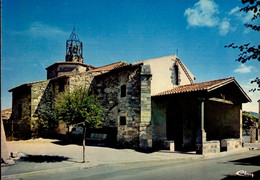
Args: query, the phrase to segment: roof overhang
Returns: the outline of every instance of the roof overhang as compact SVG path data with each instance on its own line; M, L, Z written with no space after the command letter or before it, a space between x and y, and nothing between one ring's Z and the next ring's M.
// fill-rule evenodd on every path
M72 62L57 62L47 67L46 70L47 70L53 67L60 65L78 65L86 67L90 67L94 69L98 68L97 67L90 65L82 63Z
M189 94L193 93L196 94L204 94L205 96L210 93L220 88L228 85L232 83L234 83L235 86L242 98L241 102L245 103L248 102L252 102L252 100L250 98L233 77L231 77L229 78L221 79L217 80L199 83L190 84L181 86L179 86L170 90L159 93L155 95L153 95L153 97L168 96L172 95Z

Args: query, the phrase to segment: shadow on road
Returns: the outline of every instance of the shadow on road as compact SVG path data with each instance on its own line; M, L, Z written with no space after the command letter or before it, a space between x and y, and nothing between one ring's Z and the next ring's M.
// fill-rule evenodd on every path
M234 163L234 165L252 166L260 166L260 155L255 156L241 159L233 160L234 161L229 161L229 162ZM253 172L249 172L247 173L251 173L255 176L253 178L251 177L243 177L235 176L235 172L234 175L228 175L223 179L221 180L227 180L236 179L234 180L243 179L252 179L259 180L260 178L260 170Z
M249 165L260 166L260 155L256 156L255 156L247 158L240 159L232 161L229 161L235 163L235 165Z
M44 162L51 163L66 161L70 158L62 156L57 156L41 155L25 155L27 156L20 157L19 161L29 162L42 163Z

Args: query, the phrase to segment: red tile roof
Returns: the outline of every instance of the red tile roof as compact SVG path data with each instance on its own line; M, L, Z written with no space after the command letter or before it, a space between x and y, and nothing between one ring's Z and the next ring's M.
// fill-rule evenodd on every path
M10 118L12 112L12 108L7 108L9 109L5 109L1 111L1 116L3 120L6 120Z
M55 62L55 63L51 65L44 69L46 69L47 70L52 67L55 66L59 65L60 64L68 64L79 65L87 67L90 67L94 69L97 67L91 65L78 62Z
M33 85L34 84L41 82L48 81L46 80L40 80L42 81L38 81L26 83L20 85L8 90L8 92L11 92L15 89L22 87L29 87Z
M124 66L128 64L125 62L120 61L115 63L114 63L103 66L95 69L89 70L93 72L102 71L110 71Z
M162 96L174 94L177 94L191 92L205 91L209 91L215 89L233 81L235 81L234 77L232 77L228 78L222 79L210 81L199 83L190 84L181 86L179 86L170 90L165 91L157 94L153 96Z

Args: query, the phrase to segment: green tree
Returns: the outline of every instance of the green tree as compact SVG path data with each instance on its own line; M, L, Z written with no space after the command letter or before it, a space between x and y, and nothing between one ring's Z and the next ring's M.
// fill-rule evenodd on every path
M250 127L255 126L257 127L258 125L259 120L260 122L260 118L250 114L248 112L244 111L242 113L243 129L250 129Z
M260 44L256 45L252 45L249 43L247 43L243 45L236 45L233 43L224 47L230 48L239 49L240 53L237 58L236 61L243 63L244 63L250 60L258 60L256 61L260 62ZM260 31L260 24L256 24L260 22L256 20L260 17L260 1L258 0L242 0L242 3L247 5L239 10L242 12L246 12L245 13L251 12L250 11L254 13L254 15L251 20L251 21L253 23L249 24L250 23L244 24L246 28L249 28L255 31ZM256 83L258 87L251 90L252 91L260 90L260 78L258 77L255 78L255 79L250 82L252 83Z
M51 108L47 108L46 107L45 112L40 112L37 120L35 121L34 136L39 137L53 137L54 134L58 126L58 121L56 115L56 113Z
M89 93L85 88L80 87L75 89L73 92L65 91L63 93L59 94L55 101L55 109L60 120L64 121L67 125L79 125L83 126L83 162L85 162L85 143L86 131L91 128L98 128L102 125L101 124L103 109L100 102L97 99L95 95Z

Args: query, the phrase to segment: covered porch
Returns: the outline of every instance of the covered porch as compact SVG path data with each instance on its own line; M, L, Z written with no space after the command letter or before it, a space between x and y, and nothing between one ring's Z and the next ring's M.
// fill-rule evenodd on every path
M218 80L192 84L188 85L180 86L171 90L160 93L152 97L152 112L153 134L153 141L154 147L159 149L164 148L165 142L169 141L174 142L175 150L178 151L195 151L199 154L212 153L220 152L221 145L225 147L231 138L236 142L232 144L238 148L241 147L242 141L242 104L251 101L250 99L239 85L234 78L227 78Z

